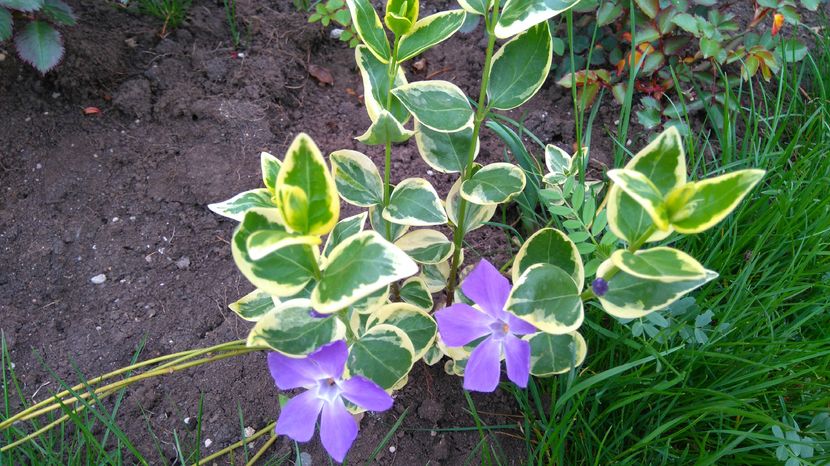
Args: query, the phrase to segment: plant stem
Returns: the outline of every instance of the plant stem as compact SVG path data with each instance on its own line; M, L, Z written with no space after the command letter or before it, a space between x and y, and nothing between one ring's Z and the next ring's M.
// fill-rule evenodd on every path
M468 180L472 175L472 170L476 147L481 125L489 112L489 107L486 106L486 92L489 80L496 37L494 33L495 25L498 18L499 6L499 0L495 0L491 17L489 19L485 16L487 34L488 38L477 107L474 119L472 138L466 165L462 174L463 180ZM452 305L460 263L460 257L463 244L465 221L467 210L467 200L459 195L459 202L456 220L457 224L453 232L453 238L454 250L450 266L450 273L447 284L446 305Z
M193 466L199 466L207 463L228 453L233 450L243 446L244 444L249 443L258 438L273 430L275 426L276 422L272 422L265 427L244 440L241 440L202 459ZM275 434L273 438L277 438Z
M397 35L394 40L394 44L392 48L392 54L387 71L387 77L389 84L389 91L386 97L386 109L391 109L392 97L391 90L395 87L395 83L398 68L397 55L399 40ZM388 140L385 142L384 161L384 187L383 208L388 207L391 195L391 156L392 142ZM385 238L389 241L393 241L391 233L391 225L389 221L384 220L385 228Z

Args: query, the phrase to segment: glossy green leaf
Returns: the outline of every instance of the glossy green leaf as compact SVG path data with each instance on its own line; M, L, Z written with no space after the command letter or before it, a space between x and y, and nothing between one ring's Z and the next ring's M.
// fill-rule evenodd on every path
M429 291L425 282L422 278L414 277L406 280L401 286L399 290L400 298L405 302L427 311L431 311L434 305L432 295ZM415 343L413 339L413 344Z
M435 170L444 173L459 173L463 172L467 164L471 145L473 141L473 129L468 127L456 132L442 132L433 130L415 121L415 139L420 154L426 163ZM479 141L476 137L473 161L477 157L480 147Z
M381 21L377 13L369 0L346 0L352 19L352 24L360 39L377 58L384 63L388 63L391 57L391 48Z
M661 133L657 138L636 154L624 168L636 171L646 176L664 197L677 187L686 184L686 158L680 134L675 127L670 127ZM641 238L653 225L652 218L640 204L615 184L609 189L607 207L607 216L610 229L618 237L631 243ZM647 239L651 242L662 240L668 236L671 231L656 231Z
M507 0L498 19L495 29L495 35L499 38L507 38L516 35L569 9L577 4L580 0Z
M299 357L307 355L320 347L333 341L344 339L346 332L345 325L336 317L320 318L312 316L309 300L304 299L289 301L276 308L259 320L249 334L247 340L247 346L265 346L286 355Z
M359 152L351 150L339 150L332 153L329 158L332 166L332 171L337 189L342 199L351 204L362 207L370 207L383 202L383 182L376 166L367 156Z
M316 248L306 245L295 245L282 248L256 261L249 256L247 248L247 240L252 233L263 230L285 231L284 227L278 222L278 216L275 209L264 210L254 209L248 211L234 234L231 244L233 258L240 271L250 282L263 291L275 296L290 296L299 292L314 278L317 265L317 257Z
M412 342L405 332L393 325L381 324L371 328L350 346L347 367L350 375L360 375L370 379L385 389L390 389L408 374L415 360L415 350Z
M765 174L765 170L747 169L692 183L693 189L690 196L685 194L681 200L669 195L668 201L672 226L679 232L688 234L699 233L708 229L718 223L731 213L750 191L758 184Z
M73 26L77 24L76 17L72 8L61 0L44 0L42 9L39 11L52 22L56 24L68 26Z
M262 152L260 158L261 171L264 185L271 194L275 193L277 179L282 163L276 157L271 154L266 152Z
M626 273L639 278L669 283L677 281L705 279L707 270L694 258L679 250L667 247L655 247L634 253L624 250L617 250L611 257L612 263Z
M31 65L40 72L44 74L58 65L64 54L64 49L61 34L45 21L37 20L28 23L15 37L15 46L21 59Z
M387 0L384 21L387 26L396 36L400 36L409 32L418 19L419 13L419 0Z
M279 230L266 229L253 232L248 236L246 244L249 258L254 261L260 260L278 250L289 246L305 244L305 245L316 246L321 243L320 237L313 235L299 235Z
M581 292L584 284L585 276L584 269L580 254L574 242L563 232L552 228L543 228L526 240L519 250L514 258L512 272L512 283L517 283L524 272L533 265L540 264L548 264L556 266L568 274L577 286L577 290Z
M288 150L277 178L276 186L280 209L285 223L289 230L303 234L322 235L331 231L339 217L340 204L335 183L317 146L307 134L300 133L294 140ZM303 202L306 206L303 210Z
M412 343L415 354L414 359L421 359L436 340L437 326L433 319L428 313L412 304L400 303L391 303L380 308L370 317L369 324L370 328L382 324L392 325L404 331Z
M434 14L417 21L409 32L401 38L398 47L398 61L402 62L414 57L452 36L464 23L465 15L464 10L449 10Z
M580 327L584 318L583 305L577 285L569 274L557 266L546 264L535 264L526 269L514 284L504 309L532 324L542 331L553 334L566 334L574 331Z
M419 229L410 232L404 235L397 240L395 244L410 256L414 260L419 263L426 264L436 264L445 261L450 258L454 250L454 245L445 235L437 231L428 229Z
M368 212L363 212L359 214L340 220L329 234L326 240L323 250L323 256L328 256L334 247L338 245L348 238L362 231L365 227L366 220L368 217Z
M25 12L33 12L39 10L43 7L44 1L42 0L0 0L0 8L5 8Z
M707 269L705 277L701 279L678 281L668 283L655 280L649 280L630 275L622 271L617 272L612 278L608 279L608 292L598 298L605 311L618 318L632 319L642 317L654 311L665 308L691 291L716 278L718 274ZM602 263L597 271L597 276L604 278L609 270L613 265L610 259Z
M271 295L261 290L257 289L227 306L233 311L242 318L249 321L257 321L261 319L275 308L274 300Z
M527 335L523 339L529 341L531 349L531 362L530 373L538 377L546 377L569 372L572 367L577 367L584 362L587 352L587 345L580 333L574 332L557 335L541 332L531 335Z
M507 110L515 108L526 102L537 93L547 78L552 63L552 45L549 26L547 21L543 21L511 39L498 50L493 57L493 61L487 88L488 104L495 109Z
M389 204L383 212L384 219L395 223L412 226L423 226L439 225L447 223L447 217L442 204L435 190L427 180L420 178L407 178L396 186L390 196Z
M517 166L507 163L493 163L480 169L469 179L462 183L460 193L462 197L473 203L481 205L496 205L510 201L524 190L526 181L524 171Z
M638 203L641 208L650 216L653 223L658 229L665 231L669 231L669 221L664 200L663 195L653 183L644 175L636 170L622 169L615 169L607 172L608 177L631 198Z
M449 132L455 132L467 127L471 127L473 122L473 111L467 98L459 88L450 82L437 80L421 81L400 86L392 90L392 94L399 99L420 123L436 131Z
M483 226L485 222L489 221L495 212L497 207L496 205L480 205L467 202L464 218L462 224L465 233L468 233ZM448 219L452 224L458 226L460 221L459 217L460 213L459 210L461 198L460 188L464 179L460 178L453 184L449 192L445 204Z
M385 109L381 109L377 117L365 133L355 138L359 141L367 145L384 145L388 143L399 143L407 141L414 135L414 131L407 129Z
M409 112L395 96L390 96L390 91L393 87L397 87L407 83L405 75L402 69L399 65L396 70L394 85L390 85L389 65L380 61L363 45L359 45L355 50L355 60L361 75L364 91L364 101L368 115L373 122L377 121L385 108L394 118L402 124L406 123L409 117Z
M389 284L418 273L418 265L398 248L373 231L364 231L348 238L333 249L327 258L327 263L319 281L311 296L313 308L322 313L330 313L338 311Z
M208 208L215 213L228 218L238 221L242 221L247 211L255 208L266 209L270 208L276 210L277 207L268 189L261 188L243 192L225 201L219 203L209 204Z

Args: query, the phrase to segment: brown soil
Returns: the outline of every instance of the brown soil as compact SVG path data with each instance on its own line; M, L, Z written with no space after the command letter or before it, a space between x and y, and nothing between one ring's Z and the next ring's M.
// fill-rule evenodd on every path
M355 139L369 124L360 100L361 82L353 62L353 53L285 1L239 0L239 14L250 26L250 40L241 55L232 49L221 2L195 1L186 24L164 39L158 38L159 21L95 0L69 1L80 15L80 25L66 31L67 58L62 65L44 78L11 58L0 63L0 286L0 324L27 396L40 400L57 388L37 357L69 381L76 381L73 365L90 377L128 364L138 344L146 338L142 359L245 337L249 326L226 307L253 288L235 269L228 244L234 224L209 212L205 205L260 185L258 155L263 149L281 156L292 138L301 130L310 134L325 152L347 148L362 150L382 164L381 150L361 146ZM195 418L200 394L204 395L203 438L213 441L205 455L240 439L240 410L246 427L261 428L278 415L277 391L265 367L265 354L255 354L140 384L129 390L119 416L121 427L148 458L161 463L142 415L147 415L166 458L174 458L173 431L187 430L183 418ZM408 413L402 427L377 459L380 464L462 464L480 442L478 432L437 432L429 430L473 425L458 378L445 375L440 364L431 368L418 364L391 411L366 417L349 457L353 462L365 459L406 408ZM427 71L409 74L412 80L440 71L437 77L457 83L470 94L476 94L483 55L481 28L467 36L458 36L426 54ZM570 95L550 82L523 110L529 128L545 141L570 146L573 140ZM416 175L429 179L445 194L454 178L429 172L411 142L394 148L393 181ZM507 392L473 396L487 424L515 424L518 406ZM505 235L487 227L472 235L470 261L481 255L503 262ZM521 464L526 456L524 442L508 435L494 435L508 464ZM493 133L484 133L481 162L503 161L504 154ZM334 75L334 86L320 86L306 71L308 63L324 66ZM316 465L327 462L320 444L315 440L300 448L312 454ZM617 111L601 112L594 134L603 135ZM612 146L600 136L593 155L607 161ZM423 14L434 13L447 2L423 2ZM279 455L290 452L293 444L281 438L275 448ZM92 105L103 113L86 117L81 109ZM107 282L96 286L89 279L103 272Z

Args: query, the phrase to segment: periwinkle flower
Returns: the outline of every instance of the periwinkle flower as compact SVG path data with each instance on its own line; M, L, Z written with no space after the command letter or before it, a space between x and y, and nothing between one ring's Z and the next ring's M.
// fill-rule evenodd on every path
M604 296L608 292L609 288L608 282L602 278L596 278L592 283L592 290L595 295L599 297Z
M370 380L361 376L353 376L346 380L342 378L349 351L344 340L339 340L321 347L304 359L291 358L275 352L268 354L269 370L279 389L286 390L303 387L308 390L291 399L283 406L276 424L275 433L285 435L299 442L308 442L313 435L318 418L320 418L320 436L324 447L331 457L341 463L357 435L358 425L351 413L346 409L343 398L364 409L383 412L392 406L393 400L382 388Z
M530 343L516 336L538 332L536 327L503 310L511 289L509 281L488 261L482 260L461 284L462 292L479 307L476 308L463 303L457 303L434 314L443 343L449 346L463 346L486 336L471 353L464 372L464 388L472 391L493 392L499 383L502 357L506 360L508 378L519 387L525 388L529 377L530 361Z

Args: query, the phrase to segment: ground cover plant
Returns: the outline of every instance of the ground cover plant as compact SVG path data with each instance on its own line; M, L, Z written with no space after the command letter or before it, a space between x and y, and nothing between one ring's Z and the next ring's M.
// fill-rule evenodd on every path
M621 393L618 411L640 401L631 389L636 377L652 376L653 363L669 365L674 383L655 384L654 392L661 394L687 379L666 361L689 348L669 345L677 335L660 340L635 339L625 324L659 321L662 314L685 316L692 291L700 287L724 300L732 281L702 266L695 256L719 272L733 272L734 263L715 242L740 238L745 225L727 218L748 194L779 195L793 179L767 186L761 166L777 174L791 158L792 151L767 158L735 157L736 133L722 132L716 161L728 167L709 166L699 142L684 138L671 126L630 157L624 167L608 171L609 183L586 182L587 153L578 147L575 156L551 144L546 147L540 196L553 224L534 232L523 242L510 263L510 280L485 259L463 271L463 237L486 223L500 205L518 197L527 186L525 170L508 163L475 166L479 131L501 111L516 108L534 95L549 72L552 43L547 18L562 11L517 11L497 2L420 18L413 4L390 2L383 18L395 38L392 45L364 25L382 24L369 2L353 1L348 4L362 44L354 51L363 82L371 126L358 140L384 148L384 177L366 155L348 149L324 156L309 135L298 134L283 157L261 154L262 186L211 206L214 211L240 222L230 244L239 271L258 289L230 306L241 318L256 322L246 340L168 356L149 362L160 367L105 385L103 381L149 365L142 362L72 388L15 416L8 411L0 427L9 432L16 422L65 408L65 414L45 427L60 425L137 381L255 351L270 350L269 367L279 389L308 389L285 401L278 420L264 429L304 442L314 436L318 414L321 442L335 460L343 461L358 430L352 414L389 409L394 392L407 383L412 366L421 359L434 364L444 356L446 372L462 376L465 389L489 392L499 386L503 358L509 380L528 391L513 389L524 411L529 461L569 463L574 453L594 462L605 453L609 460L652 463L654 443L665 442L664 461L688 460L718 441L686 438L674 429L684 418L657 424L639 443L632 442L630 430L612 434L617 446L605 448L608 433L593 426L608 413L596 406L575 417L577 401L585 404L597 383L610 381ZM479 99L474 108L458 87L446 81L424 81L408 84L400 63L408 58L406 42L433 46L456 31L467 14L482 14L488 33ZM762 449L772 449L781 461L812 457L816 451L801 447L820 437L797 426L823 426L821 416L762 415L747 409L754 422L770 419L769 431L750 437ZM412 177L392 186L393 144L413 137L429 167L461 175L449 193L440 196L427 180ZM576 418L588 426L584 449L564 448ZM695 344L706 345L728 329L709 329L705 318L695 323ZM596 347L596 368L608 363L607 371L590 377L577 367L594 359L587 349ZM828 212L822 204L802 217L820 219L807 236L818 236ZM489 430L481 425L471 402L470 409L482 433L482 462L490 461ZM795 102L787 112L816 112L807 120L821 127L825 114ZM340 220L340 199L369 211ZM14 432L19 438L3 447L7 452L46 431ZM795 129L771 125L774 137L766 143L770 149ZM767 134L768 116L744 120L759 134ZM807 368L801 375L820 392L823 382ZM641 352L641 358L617 354L621 347ZM622 411L608 429L627 424ZM433 303L433 294L443 291L446 305ZM452 241L437 228L448 223ZM809 263L822 259L817 244ZM110 414L96 412L109 428ZM508 40L496 51L499 32ZM719 457L738 453L727 449L714 453ZM732 246L731 256L742 254L744 248ZM808 191L804 196L821 197L821 191ZM705 294L693 300L706 307ZM723 367L732 367L728 350ZM413 130L404 126L412 115ZM706 231L699 243L693 235Z
M0 44L13 38L16 51L21 59L35 68L41 73L45 73L56 67L63 57L65 50L61 33L54 26L72 26L76 24L76 18L72 8L60 0L5 0L0 3Z

